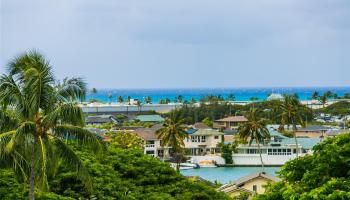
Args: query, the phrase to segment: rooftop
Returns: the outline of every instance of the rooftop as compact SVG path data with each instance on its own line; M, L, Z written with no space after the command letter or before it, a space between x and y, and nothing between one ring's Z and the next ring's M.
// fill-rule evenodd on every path
M207 125L203 123L199 122L196 123L192 126L196 129L208 129L211 128Z
M297 131L326 131L332 129L330 128L325 126L319 125L311 125L307 126L303 128L298 128Z
M218 122L245 122L249 120L245 117L243 116L231 116L224 118L223 118L215 121Z
M164 118L159 115L139 115L134 119L136 119L143 122L163 122L164 120Z
M216 130L210 129L198 129L198 130L192 133L192 135L203 136L207 136L212 135L216 136L217 135L223 135L225 134Z

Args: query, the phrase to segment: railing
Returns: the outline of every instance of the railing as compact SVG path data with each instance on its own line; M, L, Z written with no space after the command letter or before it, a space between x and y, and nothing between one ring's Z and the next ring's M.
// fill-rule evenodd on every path
M156 146L153 144L146 144L146 148L154 148Z

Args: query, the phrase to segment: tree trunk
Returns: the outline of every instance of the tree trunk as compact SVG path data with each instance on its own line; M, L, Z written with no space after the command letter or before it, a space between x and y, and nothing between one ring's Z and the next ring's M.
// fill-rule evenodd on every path
M29 191L29 200L34 200L35 198L35 146L37 142L37 138L38 137L34 136L34 142L32 148L31 162L30 169L30 174Z
M295 123L294 120L292 120L293 126L294 137L296 146L296 156L298 159L298 149L299 151L298 147L298 143L296 135L297 128Z
M261 162L262 168L262 172L265 172L264 167L264 165L261 152L260 145L259 141L257 139L258 148Z

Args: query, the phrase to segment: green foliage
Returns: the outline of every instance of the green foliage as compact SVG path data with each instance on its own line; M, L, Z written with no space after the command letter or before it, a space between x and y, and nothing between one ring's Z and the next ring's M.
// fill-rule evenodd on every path
M218 148L219 146L221 150L221 157L224 158L226 164L233 164L232 154L237 151L237 145L239 144L235 143L226 144L222 142L218 144Z
M342 116L349 115L350 113L350 102L344 101L341 101L334 103L324 108L322 108L315 111L318 113L324 113L334 115L338 115Z
M120 131L118 132L107 132L106 135L108 135L110 138L109 145L110 145L117 148L126 149L143 149L144 145L144 141L136 134L132 133L128 131Z
M282 103L281 101L277 100L270 101L266 101L256 102L244 106L242 105L232 105L226 102L215 101L211 103L201 103L199 107L189 106L184 106L177 110L180 114L181 118L184 119L186 124L194 124L195 122L199 122L207 118L212 120L216 120L227 116L238 115L245 115L253 107L263 111L259 115L259 117L267 119L270 124L281 124L281 115L282 111L279 109ZM313 119L313 110L304 106L300 113L303 120L309 120L309 121Z
M209 118L207 117L203 119L202 122L203 123L208 126L211 127L213 126L213 121Z
M280 172L280 175L283 181L274 184L268 185L265 194L256 197L257 200L288 199L313 200L320 199L349 199L350 197L350 133L346 134L342 134L334 138L329 138L320 144L314 147L314 154L298 158L288 162L283 166Z

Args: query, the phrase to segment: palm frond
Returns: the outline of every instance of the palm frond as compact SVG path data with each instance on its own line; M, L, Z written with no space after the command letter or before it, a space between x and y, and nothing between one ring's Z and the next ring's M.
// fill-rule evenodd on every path
M55 147L55 151L56 155L62 159L65 164L69 167L77 172L78 178L82 180L87 189L91 191L92 189L92 183L91 178L87 170L84 165L74 152L60 139L57 138L53 138L53 144Z
M0 133L6 132L12 130L13 130L17 127L19 122L18 121L15 117L14 114L10 113L8 112L10 111L0 110Z
M76 141L79 144L89 148L96 152L99 152L103 147L103 145L102 138L97 137L97 135L87 130L77 126L67 125L58 125L52 129L54 136L58 137L62 139L68 139Z
M40 177L40 188L45 191L47 191L49 187L48 185L47 176L47 161L48 163L47 154L47 148L44 141L42 137L39 136L38 140L39 140L40 147L41 161Z
M32 143L32 138L33 140L35 133L36 135L36 125L32 122L27 121L27 122L22 123L17 129L15 135L14 133L10 140L7 144L4 150L7 152L12 152L15 146L18 145L25 146L29 146L30 143Z
M58 98L63 102L67 101L84 100L85 98L87 89L85 81L81 78L75 77L71 78L66 78L64 79L62 84L58 84L56 88L57 88L57 90Z
M65 103L67 104L62 104L58 106L55 110L45 116L44 115L43 123L47 128L53 127L58 124L69 124L77 126L82 126L85 124L84 121L84 115L80 107L79 107L74 103Z

